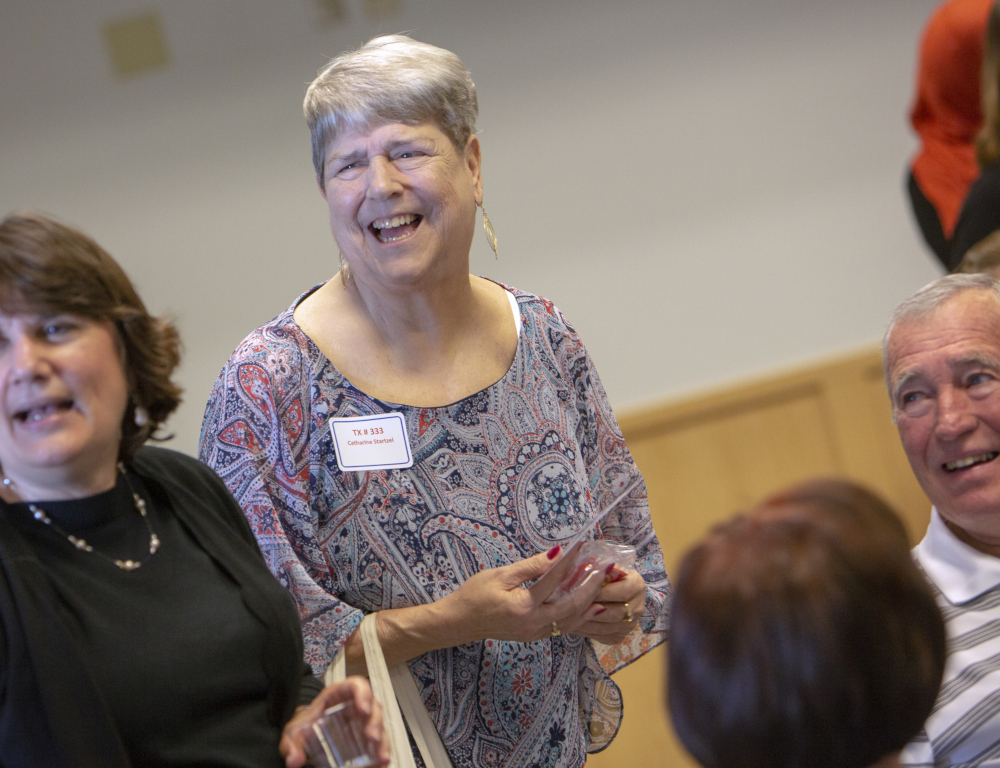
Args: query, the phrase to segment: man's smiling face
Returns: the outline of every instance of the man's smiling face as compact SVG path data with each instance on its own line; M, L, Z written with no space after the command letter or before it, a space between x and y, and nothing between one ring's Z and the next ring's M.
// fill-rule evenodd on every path
M893 330L887 346L888 374L894 415L905 452L918 481L947 524L961 539L980 550L1000 555L1000 303L993 294L984 290L967 290L948 299L927 317L902 323Z

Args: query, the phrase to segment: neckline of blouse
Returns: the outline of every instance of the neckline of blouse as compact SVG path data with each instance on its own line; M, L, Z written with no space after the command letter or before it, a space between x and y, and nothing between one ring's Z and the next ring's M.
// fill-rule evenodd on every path
M462 404L492 389L503 382L515 369L522 355L522 345L524 341L524 320L521 314L520 304L517 300L517 291L487 277L481 277L501 287L513 301L512 310L516 307L517 311L514 317L518 338L517 348L510 365L501 377L491 384L454 402L438 406L421 406L392 402L371 396L355 385L333 363L322 351L312 338L304 331L294 318L294 312L303 300L327 283L317 284L299 296L284 314L288 315L288 322L306 341L312 360L320 361L320 367L327 367L338 375L347 386L370 401L385 407L388 411L398 411L406 409L424 411L433 411L449 409Z

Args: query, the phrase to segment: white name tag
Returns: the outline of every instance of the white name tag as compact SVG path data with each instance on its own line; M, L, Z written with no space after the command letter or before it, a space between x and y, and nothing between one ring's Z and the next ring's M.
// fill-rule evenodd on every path
M342 471L364 471L384 469L399 469L411 467L413 463L404 417L399 412L372 416L331 418L330 425L338 465Z

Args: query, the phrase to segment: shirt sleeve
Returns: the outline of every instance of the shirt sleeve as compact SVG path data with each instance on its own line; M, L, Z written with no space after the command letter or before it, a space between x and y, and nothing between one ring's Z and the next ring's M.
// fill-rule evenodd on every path
M303 663L302 676L299 692L297 706L308 706L323 689L323 685L314 675L309 664Z
M311 443L323 423L314 424L310 400L310 362L308 342L300 332L274 323L257 330L237 348L214 385L205 412L198 457L218 473L236 499L249 522L270 570L295 599L302 625L306 660L319 677L362 619L363 613L345 603L333 592L329 569L318 534L318 500L313 497Z
M610 508L609 512L600 525L600 537L633 546L636 550L636 569L646 581L646 597L645 612L636 629L622 643L612 646L591 642L604 671L612 673L627 665L667 639L669 598L671 587L664 565L663 554L651 521L645 482L629 451L593 362L575 331L553 306L552 310L564 324L566 339L555 348L561 369L571 382L577 414L577 439L587 474L592 504L598 514Z
M899 765L930 768L935 765L935 759L929 739L925 730L921 730L921 732L910 742L906 745L900 754L899 759Z

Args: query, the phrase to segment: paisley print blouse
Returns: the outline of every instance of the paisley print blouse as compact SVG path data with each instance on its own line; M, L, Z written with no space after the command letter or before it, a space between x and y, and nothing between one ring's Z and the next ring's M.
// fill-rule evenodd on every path
M594 535L635 545L638 569L647 582L646 613L627 640L609 647L571 634L529 643L488 640L426 653L408 664L455 766L579 768L588 753L603 749L616 734L622 715L621 695L609 675L666 639L668 583L660 547L650 522L645 486L626 446L592 362L573 328L549 301L508 288L516 299L522 323L514 361L501 381L445 408L420 408L375 400L351 385L294 322L294 306L244 339L224 368L208 400L199 454L222 477L246 513L272 571L298 602L308 662L320 674L367 612L431 602L449 593L477 571L514 562L563 542L612 505ZM415 462L411 468L346 473L339 470L328 422L331 417L361 416L395 412L404 416Z

